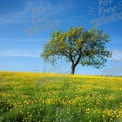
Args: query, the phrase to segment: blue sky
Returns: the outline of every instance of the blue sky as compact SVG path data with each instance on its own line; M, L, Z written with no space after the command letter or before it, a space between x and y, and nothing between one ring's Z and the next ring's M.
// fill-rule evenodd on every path
M0 71L19 71L42 72L49 72L66 73L70 73L70 69L71 65L70 63L65 63L65 61L58 61L57 65L53 67L49 64L44 62L39 56L42 50L42 45L49 41L50 35L54 30L58 30L67 31L71 26L73 27L82 26L86 29L91 29L97 22L98 28L103 30L110 35L111 42L107 45L108 49L111 49L113 53L113 57L106 63L106 67L99 69L95 69L91 67L83 67L79 64L76 69L76 74L102 74L107 73L117 75L122 75L121 71L122 63L122 4L122 0L106 0L106 2L102 2L105 0L92 0L94 1L86 0L61 0L63 1L55 0L0 0ZM113 72L113 69L117 70Z

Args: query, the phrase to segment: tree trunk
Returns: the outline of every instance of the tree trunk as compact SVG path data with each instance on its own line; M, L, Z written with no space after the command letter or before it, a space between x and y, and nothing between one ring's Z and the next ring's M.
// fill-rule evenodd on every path
M75 72L75 67L76 67L73 63L71 69L71 74L74 74Z

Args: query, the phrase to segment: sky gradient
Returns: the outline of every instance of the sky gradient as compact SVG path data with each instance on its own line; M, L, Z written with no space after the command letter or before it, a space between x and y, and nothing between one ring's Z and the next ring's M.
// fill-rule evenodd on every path
M107 45L108 49L112 50L114 56L106 62L106 66L101 69L95 69L92 67L84 67L79 64L76 68L76 74L92 74L99 75L103 74L118 75L122 75L122 16L122 0L106 0L106 2L102 2L105 0L92 0L94 1L86 0L61 0L63 1L55 0L0 0L0 71L17 71L40 72L49 72L66 73L70 73L71 63L67 63L64 61L58 61L56 66L52 66L44 61L40 58L40 54L43 49L43 44L47 43L50 38L50 35L53 31L58 30L67 31L71 27L83 26L86 30L92 28L92 26L97 26L98 29L102 29L104 32L109 34L111 42Z

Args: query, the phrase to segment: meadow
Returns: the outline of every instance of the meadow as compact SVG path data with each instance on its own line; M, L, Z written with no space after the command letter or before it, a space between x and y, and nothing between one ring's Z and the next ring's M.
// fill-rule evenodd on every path
M116 77L94 76L70 75L66 75L43 73L28 73L20 72L22 73L12 72L0 72L0 122L122 122L122 77Z

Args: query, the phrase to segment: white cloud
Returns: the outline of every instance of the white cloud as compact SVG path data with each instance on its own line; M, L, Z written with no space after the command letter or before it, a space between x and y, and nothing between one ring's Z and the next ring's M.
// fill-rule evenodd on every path
M40 51L32 51L18 50L1 50L0 52L0 56L4 56L17 57L26 57L39 58L40 56Z
M112 52L112 56L111 60L114 61L122 61L122 50L113 50Z

